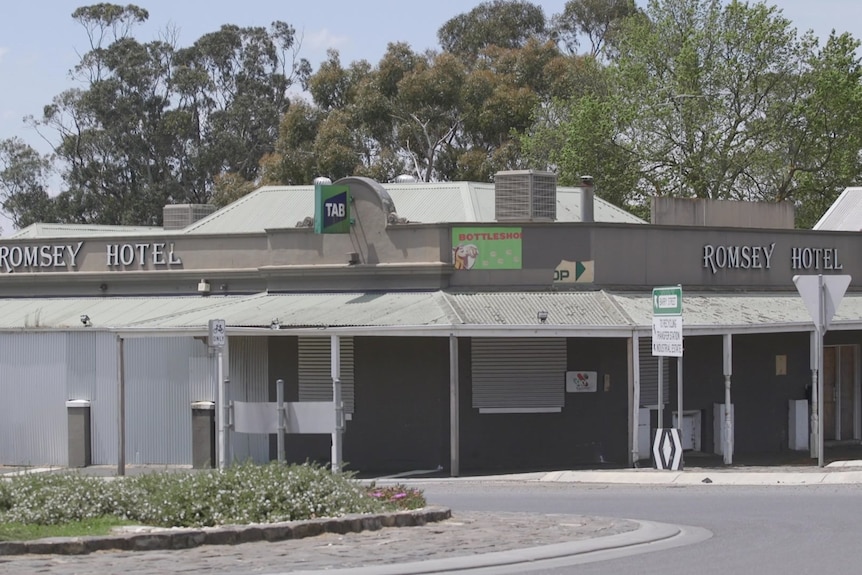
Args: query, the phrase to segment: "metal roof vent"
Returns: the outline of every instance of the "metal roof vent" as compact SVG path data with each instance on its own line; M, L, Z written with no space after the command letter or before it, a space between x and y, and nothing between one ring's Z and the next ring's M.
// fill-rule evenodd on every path
M314 185L328 185L332 183L331 179L327 177L323 176L319 176L314 179L313 182Z
M164 206L163 211L163 228L166 230L177 230L182 229L201 219L213 213L218 209L214 204L172 204Z
M495 220L500 221L554 221L556 217L556 173L530 170L519 170L517 171L503 171L495 173Z
M410 174L403 174L395 177L395 183L403 184L412 183L417 183L417 179L414 175Z

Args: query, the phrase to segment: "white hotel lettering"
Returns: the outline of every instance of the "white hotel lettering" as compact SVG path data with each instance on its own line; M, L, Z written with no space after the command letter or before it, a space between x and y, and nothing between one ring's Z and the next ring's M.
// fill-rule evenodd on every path
M839 270L843 269L843 264L839 262L837 248L806 248L793 247L791 250L791 269L796 270Z
M154 265L180 265L183 261L174 253L174 244L158 243L147 244L141 243L137 244L110 244L106 245L107 267L129 267L135 265L143 267L149 260Z
M720 269L770 269L772 256L775 246L775 242L767 246L729 246L721 245L715 246L711 244L705 245L703 251L703 267L711 270L714 275Z
M77 256L84 242L79 242L75 244L62 245L22 246L0 246L0 270L10 273L20 268L32 269L37 268L77 268Z

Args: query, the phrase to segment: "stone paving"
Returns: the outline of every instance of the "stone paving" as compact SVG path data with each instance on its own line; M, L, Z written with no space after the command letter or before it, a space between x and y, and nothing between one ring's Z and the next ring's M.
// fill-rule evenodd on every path
M257 542L232 545L208 545L182 550L158 551L100 551L84 555L24 555L0 556L0 573L19 575L41 573L64 575L100 573L122 573L126 575L159 574L210 574L239 575L361 567L438 559L511 550L587 539L623 533L637 529L639 524L626 520L569 515L463 512L453 511L451 519L415 527L395 527L357 533L339 534L330 533L303 539L274 542Z

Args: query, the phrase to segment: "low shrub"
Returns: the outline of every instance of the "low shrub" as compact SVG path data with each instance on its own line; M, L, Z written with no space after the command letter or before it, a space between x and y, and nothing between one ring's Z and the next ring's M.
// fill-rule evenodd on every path
M27 474L0 481L0 522L51 525L109 516L146 525L169 527L194 527L230 524L264 523L418 508L426 504L421 491L398 485L383 487L361 485L351 473L334 473L316 464L289 465L273 462L265 465L246 463L234 465L223 471L213 470L184 473L159 472L110 480L84 476L78 473L50 474Z

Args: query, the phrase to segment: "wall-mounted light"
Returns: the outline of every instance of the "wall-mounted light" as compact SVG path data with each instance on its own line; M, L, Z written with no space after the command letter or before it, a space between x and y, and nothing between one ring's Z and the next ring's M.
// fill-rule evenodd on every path
M211 289L210 283L206 279L201 279L197 287L197 290L200 294L205 295L209 294Z
M99 290L102 292L103 292L107 291L108 287L109 286L105 283L101 283L99 286Z
M81 314L80 319L81 323L86 327L91 327L92 323L90 317L86 314Z
M548 318L548 312L543 310L541 310L537 312L537 318L540 323L546 323L546 322Z
M272 320L270 325L270 329L275 330L279 330L281 326L280 322L278 318L276 318Z

